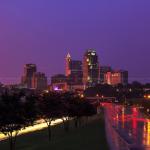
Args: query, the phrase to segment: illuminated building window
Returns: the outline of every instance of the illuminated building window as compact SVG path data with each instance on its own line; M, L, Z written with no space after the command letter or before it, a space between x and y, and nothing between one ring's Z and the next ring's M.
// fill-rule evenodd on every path
M95 53L93 52L92 51L91 55L95 56Z

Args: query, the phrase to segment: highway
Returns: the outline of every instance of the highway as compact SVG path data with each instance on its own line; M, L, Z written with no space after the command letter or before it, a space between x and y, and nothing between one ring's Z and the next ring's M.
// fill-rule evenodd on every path
M107 137L108 141L111 148L111 150L150 150L150 120L143 115L138 108L134 107L127 107L129 108L119 105L117 105L109 103L110 104L105 104L103 105L105 109L105 118Z

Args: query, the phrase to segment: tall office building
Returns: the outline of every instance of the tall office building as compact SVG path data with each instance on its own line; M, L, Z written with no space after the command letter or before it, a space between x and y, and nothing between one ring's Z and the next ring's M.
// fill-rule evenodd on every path
M68 53L66 57L66 76L68 77L71 73L71 63L72 59L71 61L71 55Z
M35 72L36 74L37 68L35 64L27 64L25 65L24 66L24 73L22 77L22 84L28 88L32 88L32 78L34 74Z
M91 49L90 49L88 50L87 50L84 56L83 61L83 83L85 87L89 86L93 86L99 83L100 75L100 66L98 58L98 56L95 50Z
M66 76L68 79L68 84L75 85L82 84L83 71L82 70L82 61L76 60L72 60L70 54L67 54L66 61Z
M36 89L37 90L46 90L47 88L47 78L44 73L38 72L37 72L33 74L32 81L32 88Z
M120 70L119 71L115 71L107 72L105 75L105 83L109 84L110 85L116 85L121 84L125 85L128 84L128 71Z
M104 84L105 80L105 75L107 72L111 72L111 70L112 70L110 66L101 66L100 69L100 83L103 84Z

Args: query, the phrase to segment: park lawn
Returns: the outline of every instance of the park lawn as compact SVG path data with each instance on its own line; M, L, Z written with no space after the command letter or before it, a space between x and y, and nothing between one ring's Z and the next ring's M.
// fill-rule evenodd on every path
M85 126L78 128L71 127L70 131L67 133L63 130L63 125L58 125L54 127L52 127L52 140L50 143L48 140L48 136L47 129L43 129L43 130L28 134L19 136L17 139L16 150L108 150L108 147L105 135L105 129L104 120L101 116L97 116ZM9 150L9 148L8 141L1 141L0 144L0 150Z

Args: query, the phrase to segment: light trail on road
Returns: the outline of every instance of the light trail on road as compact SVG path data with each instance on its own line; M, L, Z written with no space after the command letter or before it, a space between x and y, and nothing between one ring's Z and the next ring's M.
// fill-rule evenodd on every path
M19 135L27 134L30 133L41 130L47 128L47 124L45 123L41 120L40 119L39 124L35 124L37 125L27 127L19 132ZM53 120L51 125L54 126L62 123L63 122L62 119L58 119L54 121ZM3 134L0 134L0 141L7 139L8 137Z
M126 107L109 103L106 104L102 104L105 109L106 126L109 131L109 133L106 133L109 135L108 140L110 141L112 148L113 146L112 150L128 150L132 148L132 149L145 150L150 150L150 119L146 118L146 116L142 114L138 108L134 107Z

